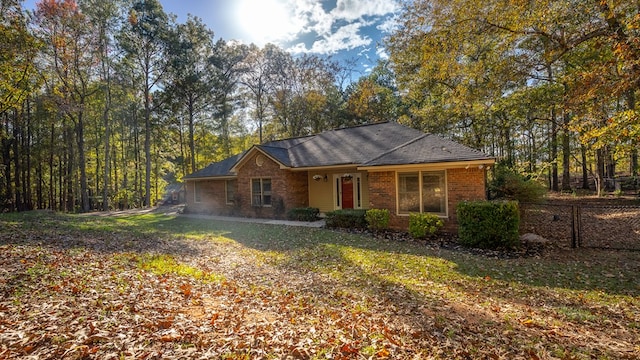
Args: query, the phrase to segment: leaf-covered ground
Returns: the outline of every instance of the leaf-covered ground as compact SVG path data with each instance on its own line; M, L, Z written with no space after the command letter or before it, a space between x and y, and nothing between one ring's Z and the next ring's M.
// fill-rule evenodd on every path
M500 259L443 249L423 243L383 241L360 235L317 229L214 221L154 214L118 217L71 216L42 212L0 215L0 359L244 359L456 359L639 359L640 349L640 253L574 250L547 251L541 258Z

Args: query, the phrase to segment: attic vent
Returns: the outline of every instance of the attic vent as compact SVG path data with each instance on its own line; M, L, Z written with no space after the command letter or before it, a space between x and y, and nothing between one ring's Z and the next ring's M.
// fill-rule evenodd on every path
M265 156L261 154L260 154L256 156L255 161L256 165L260 167L264 164L265 160Z

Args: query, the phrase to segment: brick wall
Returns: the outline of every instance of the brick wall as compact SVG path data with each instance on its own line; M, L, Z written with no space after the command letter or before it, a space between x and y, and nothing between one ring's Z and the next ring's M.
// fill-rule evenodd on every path
M449 231L456 231L457 220L456 215L456 206L460 201L467 200L480 200L486 198L485 187L485 170L477 167L470 167L467 169L463 168L447 170L448 210L448 218L445 222L445 229ZM370 208L383 209L389 209L391 214L390 225L391 228L404 230L408 229L408 216L398 216L396 206L396 173L392 171L387 172L373 172L369 173Z
M396 199L396 174L393 170L386 172L373 172L369 173L369 209L388 209L390 212L390 227L394 229L399 229L406 230L408 227L408 216L397 216Z
M308 206L308 191L307 172L294 172L287 170L280 169L280 165L258 152L248 157L238 169L237 177L238 181L238 197L240 204L240 210L242 215L248 217L258 217L267 218L286 217L286 212L292 208ZM255 178L270 178L272 187L272 207L255 207L251 205L251 179ZM260 166L255 162L258 155L263 158ZM280 200L283 207L278 206Z
M186 181L186 199L187 211L197 213L203 213L217 215L231 215L234 211L233 205L226 204L226 180L199 180L195 181ZM197 181L201 194L201 202L195 202L195 189L196 183Z
M476 166L472 166L467 169L464 168L452 169L447 170L448 194L449 221L447 225L447 229L454 230L457 223L456 211L456 207L459 202L467 200L482 200L486 199L485 174L485 169L480 169Z

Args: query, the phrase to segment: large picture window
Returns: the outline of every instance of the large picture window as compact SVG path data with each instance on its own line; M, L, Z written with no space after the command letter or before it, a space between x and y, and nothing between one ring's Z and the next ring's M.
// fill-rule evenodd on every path
M237 184L237 180L233 179L235 180L227 180L225 183L225 190L226 204L231 205L235 204L235 197Z
M411 212L422 212L433 213L439 215L446 216L446 208L447 204L445 178L445 171L426 171L424 172L418 172L398 173L398 183L397 187L398 205L399 214L407 214Z
M271 206L272 201L271 190L271 179L267 178L257 178L252 180L251 184L252 200L252 206L258 206L256 207L267 206Z

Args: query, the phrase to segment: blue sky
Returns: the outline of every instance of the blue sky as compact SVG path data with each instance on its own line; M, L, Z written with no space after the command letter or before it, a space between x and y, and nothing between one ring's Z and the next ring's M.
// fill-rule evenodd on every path
M360 69L363 73L375 65L378 58L387 56L380 45L382 38L393 28L393 15L398 13L400 5L396 0L216 0L212 1L200 0L160 0L166 12L177 14L180 22L185 21L188 12L203 19L215 33L216 37L221 37L227 40L239 40L245 43L254 43L261 46L269 42L273 43L294 54L307 53L333 56L337 59L357 59Z
M216 39L238 40L244 43L254 43L261 46L270 42L294 54L308 53L323 55L332 55L336 60L356 59L361 76L374 66L378 58L387 56L380 45L381 40L393 26L393 15L399 12L399 0L160 0L165 12L177 14L179 22L185 22L188 13L199 17L214 31ZM25 8L33 8L36 0L27 0L24 4Z

